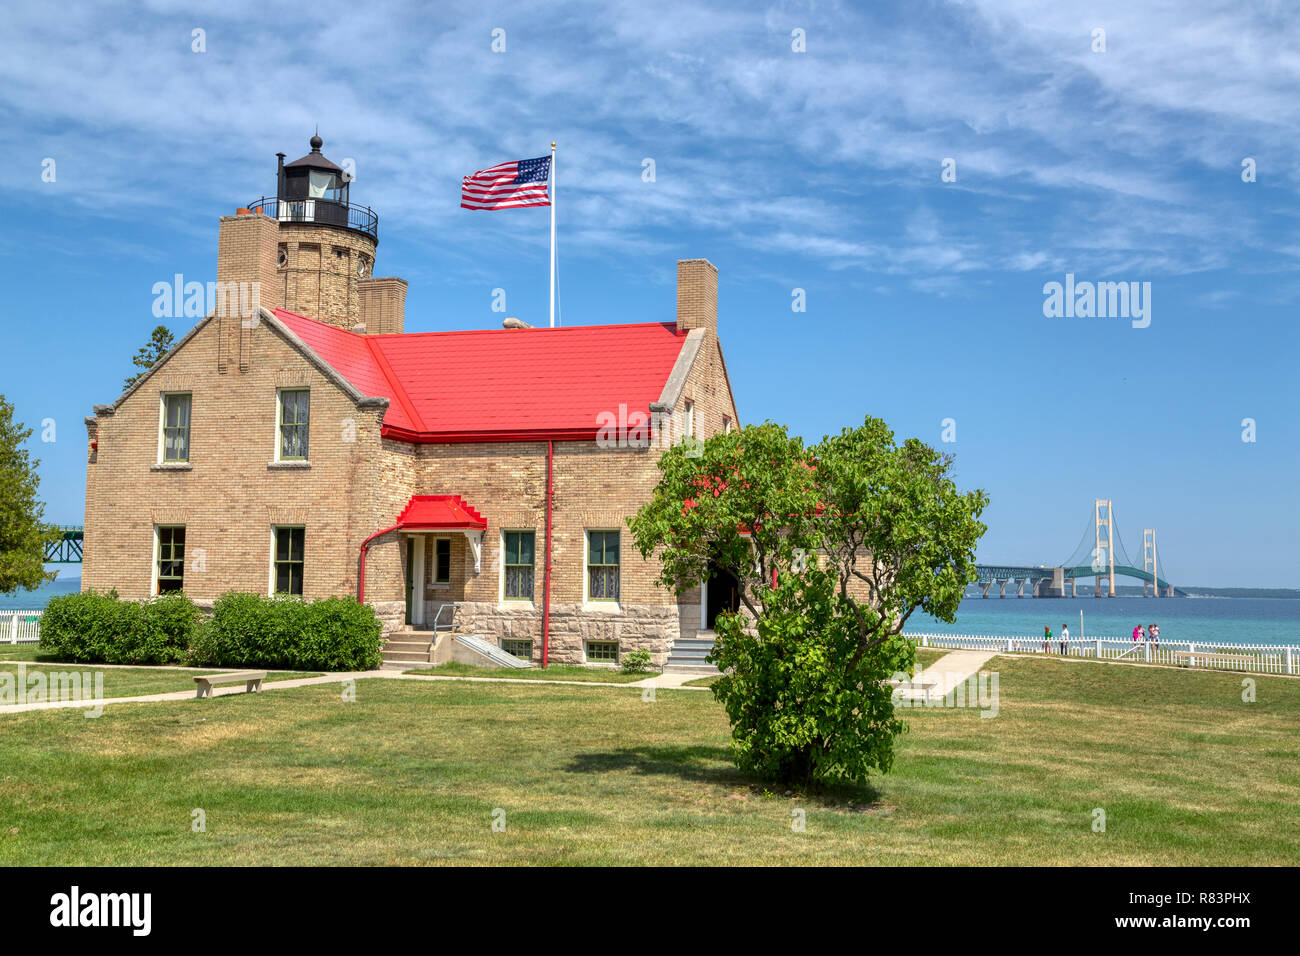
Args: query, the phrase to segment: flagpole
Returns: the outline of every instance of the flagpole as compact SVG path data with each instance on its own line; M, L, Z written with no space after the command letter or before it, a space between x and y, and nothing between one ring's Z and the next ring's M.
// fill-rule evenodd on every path
M554 141L550 144L552 148L550 170L551 183L550 198L550 327L555 327L555 291L556 269L556 230L555 207L555 153L556 145Z

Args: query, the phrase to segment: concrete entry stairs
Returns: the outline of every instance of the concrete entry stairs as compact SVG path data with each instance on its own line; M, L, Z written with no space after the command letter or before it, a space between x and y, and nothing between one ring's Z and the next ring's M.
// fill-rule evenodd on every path
M664 668L664 672L685 673L704 675L715 675L721 673L716 667L704 659L714 646L715 638L711 631L701 631L697 637L680 637L674 641Z
M432 630L418 630L408 627L389 633L387 641L382 649L383 667L394 668L410 669L433 665L433 650L437 635Z

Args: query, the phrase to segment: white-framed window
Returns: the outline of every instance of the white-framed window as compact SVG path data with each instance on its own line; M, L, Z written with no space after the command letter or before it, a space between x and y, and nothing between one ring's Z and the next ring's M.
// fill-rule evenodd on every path
M504 530L502 534L502 601L532 601L534 596L535 568L535 532L530 530Z
M502 639L500 643L501 648L507 653L517 658L525 660L532 660L532 655L533 641L529 639Z
M155 527L155 552L153 593L157 594L183 590L184 582L185 540L186 528L182 525L160 525Z
M433 539L433 563L431 571L431 583L436 586L442 586L449 585L451 580L451 539L443 537Z
M590 640L585 642L585 661L589 663L610 663L617 664L619 657L619 645L617 641L606 641Z
M723 422L724 434L729 434L732 430L733 424L730 416L723 415Z
M683 431L684 437L693 437L695 429L694 410L694 404L692 400L686 399L684 405L684 416Z
M618 602L620 593L620 532L616 530L588 530L586 554L586 599L590 602Z
M277 391L277 434L276 461L307 461L309 456L310 390L305 388L284 388Z
M163 463L188 463L190 454L190 423L192 407L192 394L187 391L161 394L159 453L159 461Z
M305 561L305 528L301 526L276 526L272 528L271 585L270 591L273 595L282 594L298 596L303 595L303 585Z

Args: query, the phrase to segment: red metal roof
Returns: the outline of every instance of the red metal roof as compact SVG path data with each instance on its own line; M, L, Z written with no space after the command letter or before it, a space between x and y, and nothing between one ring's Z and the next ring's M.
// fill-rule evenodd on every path
M620 406L649 415L649 405L658 399L688 335L670 323L368 335L356 333L277 308L274 314L299 338L362 393L391 400L382 425L386 437L415 442L445 442L596 438L599 414L608 412L620 418Z
M487 520L458 495L417 495L412 497L398 518L396 527L449 530L456 529L487 529Z

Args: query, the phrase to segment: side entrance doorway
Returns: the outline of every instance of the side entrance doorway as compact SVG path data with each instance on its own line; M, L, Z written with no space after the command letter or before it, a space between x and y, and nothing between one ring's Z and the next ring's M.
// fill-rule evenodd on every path
M736 612L739 608L738 582L735 577L729 572L710 563L710 574L705 584L704 625L706 630L713 630L717 616L724 611Z

